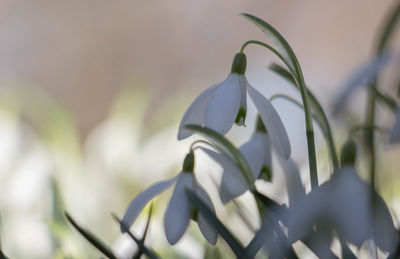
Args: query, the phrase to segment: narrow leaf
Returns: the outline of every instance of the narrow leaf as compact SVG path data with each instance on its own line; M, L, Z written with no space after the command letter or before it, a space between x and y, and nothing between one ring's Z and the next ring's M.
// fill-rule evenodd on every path
M115 258L116 259L117 258L113 253L111 249L102 241L92 234L92 233L78 225L72 217L66 212L65 211L65 215L68 220L79 233L84 236L87 241L88 241L102 253L109 258L113 259Z
M333 135L331 129L330 124L324 111L321 105L317 99L311 91L307 89L308 98L314 116L316 117L320 127L321 127L323 134L327 142L330 153L331 161L334 169L337 169L339 165L338 160L338 156L337 156L335 144L333 139ZM280 65L274 63L268 68L272 71L276 73L287 80L292 83L291 85L300 91L300 89L291 73Z
M381 36L380 36L377 49L377 53L381 53L386 47L390 39L393 34L394 30L398 24L398 23L400 19L400 1L398 1L394 7L390 9L391 14L387 16L388 18L384 23L384 24Z
M157 259L158 257L156 254L146 247L145 246L142 240L140 240L137 238L130 232L129 227L124 224L116 215L112 213L112 217L120 224L120 228L124 231L123 232L128 234L135 242L137 244L140 251L151 259Z
M271 40L273 44L277 50L284 58L290 65L289 70L296 71L297 79L299 75L298 62L291 48L287 42L283 37L276 29L266 22L259 18L252 15L246 13L242 13L243 16L262 30Z
M186 193L189 199L193 204L205 218L208 221L227 243L238 258L250 258L246 257L247 253L242 245L229 231L223 224L216 216L200 198L190 189L185 189Z
M144 244L148 231L151 219L153 207L153 204L151 204L150 207L148 214L147 220L145 228L143 235L141 239L141 242ZM139 258L143 255L143 251L139 249L136 254L131 258L136 259L141 259Z

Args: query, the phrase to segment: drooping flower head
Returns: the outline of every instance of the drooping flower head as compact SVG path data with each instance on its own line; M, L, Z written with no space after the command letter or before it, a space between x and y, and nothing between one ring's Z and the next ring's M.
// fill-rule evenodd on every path
M188 226L191 219L197 221L200 231L208 242L213 245L216 244L217 238L217 233L212 226L208 224L202 214L197 212L190 202L186 194L185 189L190 189L197 194L200 199L215 213L215 209L209 196L197 182L193 174L194 164L194 155L192 151L185 157L182 170L179 174L171 179L159 182L151 186L133 199L125 213L122 222L125 226L131 226L137 217L146 205L149 202L156 196L160 194L170 187L175 183L175 187L164 216L164 226L165 232L168 242L172 245L176 244L184 234Z
M270 181L272 176L271 174L272 164L270 139L262 122L259 118L258 120L256 129L251 138L240 147L239 150L249 165L254 179L262 178ZM203 151L214 160L220 164L223 169L222 177L219 190L220 197L223 203L226 203L235 198L241 195L249 189L247 182L236 163L231 158L226 155L220 154L210 149L202 148Z
M398 240L398 235L393 223L389 210L384 201L376 191L372 190L371 186L359 177L354 167L356 155L355 142L349 139L344 146L341 158L341 168L333 175L331 179L314 189L291 208L291 212L288 223L288 233L290 242L306 238L311 234L315 225L326 227L334 230L342 239L359 247L366 241L372 238L380 249L386 252L392 252L396 247Z
M246 67L247 63L245 54L239 53L235 55L232 67L231 72L224 81L205 90L199 95L189 107L185 113L180 124L178 136L178 140L185 139L194 133L183 127L188 124L195 124L210 128L224 135L230 130L234 123L238 125L244 125L246 116L247 106L246 99L248 94L253 101L268 132L274 145L281 156L286 159L289 158L291 150L289 140L284 126L278 114L272 105L262 94L249 84L245 76Z

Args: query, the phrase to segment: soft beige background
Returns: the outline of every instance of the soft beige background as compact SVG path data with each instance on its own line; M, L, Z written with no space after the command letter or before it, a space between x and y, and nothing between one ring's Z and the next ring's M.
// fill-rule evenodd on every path
M318 88L318 96L329 95L333 90L319 88L337 85L355 65L368 59L374 34L384 13L392 1L386 0L292 1L192 1L28 1L2 1L0 7L0 83L15 80L26 82L46 89L72 111L77 120L82 137L86 136L93 127L105 118L113 99L121 86L133 80L158 91L158 99L182 89L195 95L202 89L223 79L229 71L232 57L246 39L265 39L261 32L238 15L242 12L249 12L265 19L275 26L288 40L293 47L301 63L308 82L313 88ZM249 68L268 65L269 56L257 47L250 47L249 52Z

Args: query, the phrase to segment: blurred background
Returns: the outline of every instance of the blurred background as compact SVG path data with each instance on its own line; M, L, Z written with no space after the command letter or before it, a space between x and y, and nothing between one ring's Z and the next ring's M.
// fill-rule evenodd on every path
M184 155L193 139L178 142L176 138L179 122L186 108L202 90L225 79L229 72L233 57L246 40L267 40L262 32L237 14L245 12L261 17L277 28L292 46L301 64L307 83L329 114L335 96L348 75L371 58L375 37L385 15L394 2L389 0L319 1L130 1L12 1L2 0L0 4L0 226L1 249L12 258L62 258L70 256L77 258L99 257L98 253L65 223L62 212L66 209L81 223L100 236L123 257L135 250L135 245L119 233L119 228L110 215L110 211L122 216L132 198L146 186L179 172ZM174 247L169 247L160 228L165 205L169 197L168 192L155 201L155 215L149 240L152 246L163 254L185 258L201 258L205 250L197 229L193 227L182 241ZM259 47L250 45L246 50L248 61L247 78L251 84L268 96L281 91L299 97L297 93L282 79L267 70L267 66L277 59ZM293 157L303 170L307 170L306 142L302 112L283 101L275 101L275 105L287 128L293 148ZM400 148L383 146L385 167L378 179L380 191L396 216L400 212L399 179L393 176L400 166L395 161ZM198 163L199 181L209 188L217 207L219 202L213 181L217 176L212 169L216 165L199 155L204 164ZM229 134L239 145L250 135L254 120L254 107L250 107L246 128L234 128ZM329 167L326 145L318 132L317 138L319 164L322 179L327 179ZM345 120L331 120L338 146L346 139ZM285 201L278 173L274 182L265 186L276 199ZM357 112L364 103L365 93L361 89L351 98L356 120ZM228 216L231 210L219 206L219 216L227 218L227 224L234 224L240 219ZM394 118L383 109L380 121L390 126ZM143 232L144 214L132 228L135 233ZM245 243L251 235L250 230L237 228ZM398 49L399 39L398 34L393 44Z

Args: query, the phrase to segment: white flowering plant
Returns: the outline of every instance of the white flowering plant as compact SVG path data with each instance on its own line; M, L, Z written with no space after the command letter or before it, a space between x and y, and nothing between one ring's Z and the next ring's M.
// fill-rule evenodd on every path
M178 141L196 134L201 137L190 145L180 172L172 178L155 183L134 198L121 218L114 216L123 233L128 234L136 243L139 249L131 258L138 258L143 255L152 258L162 258L162 254L158 253L145 241L151 215L150 211L144 235L139 239L129 229L145 207L156 197L168 189L173 189L164 217L164 232L169 245L175 245L183 237L191 221L196 222L205 240L212 246L224 241L237 258L300 258L296 243L300 242L319 258L356 258L360 249L367 243L373 248L369 250L370 257L377 257L379 252L390 258L400 257L399 230L391 211L376 187L378 148L377 133L382 132L387 145L396 145L400 140L400 104L398 98L390 92L385 92L380 86L383 68L390 65L399 67L399 54L389 50L388 45L400 16L400 4L396 5L383 27L373 59L351 76L342 89L335 103L334 112L337 117L345 117L345 104L357 87L364 86L367 91L365 118L361 125L350 125L348 137L338 155L334 137L328 117L317 98L307 87L300 64L288 42L272 25L257 17L244 13L243 17L262 30L266 35L269 43L252 40L245 42L234 57L231 71L224 81L204 90L192 103L183 115L178 132ZM257 206L260 223L251 240L245 245L220 219L207 190L197 180L196 155L200 151L221 166L223 172L217 188L222 204L230 203L245 193L250 194ZM283 64L270 64L269 69L291 83L300 92L301 102L287 95L279 94L267 98L249 83L245 75L247 66L246 48L252 45L259 45L276 55ZM283 122L271 102L276 98L282 98L300 107L304 113L307 146L303 149L308 153L308 172L311 189L308 193L302 181L298 167L291 157L291 145ZM238 148L225 136L232 127L247 125L247 93L257 109L256 127L246 142ZM273 182L276 171L272 165L274 152L286 181L287 203L281 203L268 196L256 182L262 181ZM319 179L314 132L314 124L319 127L326 142L331 168L328 181L322 183ZM85 238L107 257L118 258L115 252L87 230L78 225L70 215L66 214L69 221ZM377 108L380 104L392 112L395 118L388 130L382 129L377 118ZM360 170L368 171L368 181L360 177ZM219 258L217 254L204 256ZM339 244L334 249L333 243Z

